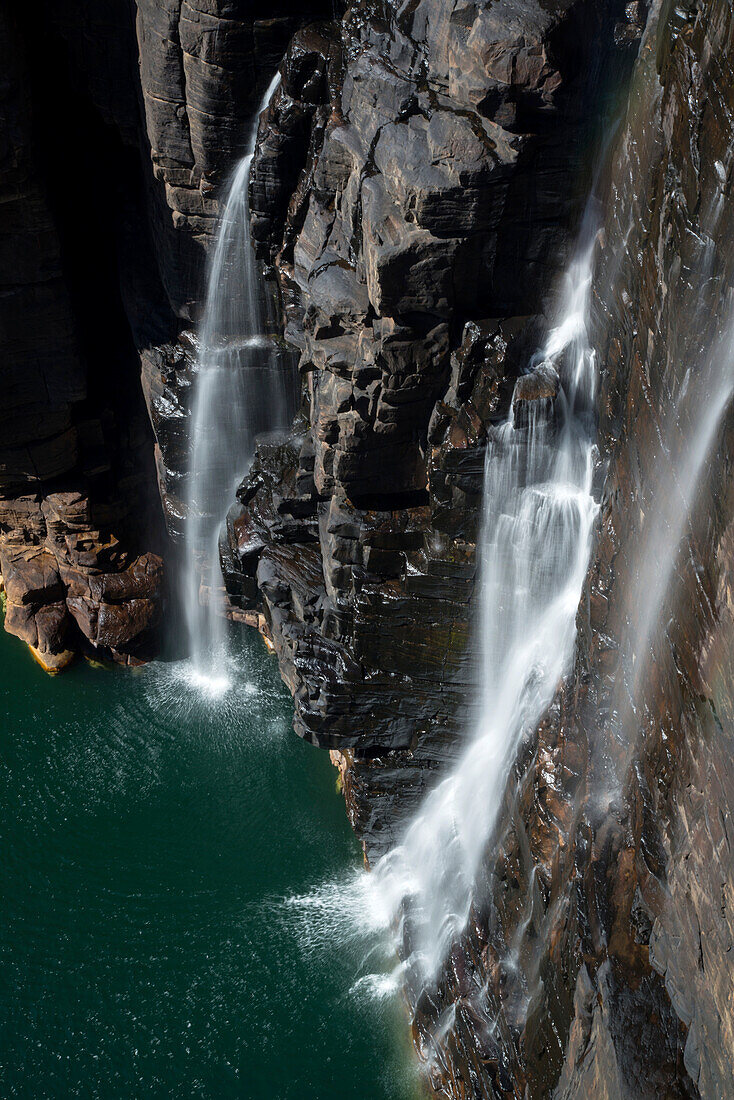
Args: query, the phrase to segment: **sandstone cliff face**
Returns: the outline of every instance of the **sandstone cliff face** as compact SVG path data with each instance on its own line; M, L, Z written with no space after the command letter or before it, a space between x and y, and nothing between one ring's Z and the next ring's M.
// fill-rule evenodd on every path
M288 340L301 351L303 405L289 438L264 441L227 520L220 552L232 604L263 610L295 703L297 732L335 754L353 824L371 861L392 844L434 775L454 760L478 676L471 647L477 528L487 427L503 416L550 310L548 296L567 256L591 176L588 157L610 70L637 52L646 7L581 0L499 0L468 4L358 0L339 22L302 23L334 15L331 4L246 6L233 0L121 0L102 9L92 0L62 0L43 10L43 19L1 13L0 158L4 419L0 434L0 563L7 595L6 625L54 667L78 647L130 661L145 653L159 614L162 570L156 474L169 534L180 533L197 311L222 189L254 109L289 38L282 85L262 125L252 181L253 230L262 260L277 274ZM600 362L600 516L594 555L579 615L576 664L550 712L515 764L467 934L448 961L437 992L414 1006L414 1035L437 1091L449 1097L722 1097L731 1094L732 1013L728 961L732 939L730 807L732 798L732 424L716 422L714 387L697 389L709 356L729 354L717 341L734 281L731 239L732 12L726 0L653 4L611 160L606 219L599 245L593 329ZM670 471L687 468L702 409L715 420L680 552L665 565L663 533L690 504ZM552 380L535 378L521 398L544 397ZM56 103L64 98L71 123L60 127ZM140 371L156 445L138 391Z
M473 924L448 964L437 1000L417 1022L427 1052L437 1060L436 1086L449 1095L592 1097L729 1096L732 1082L730 973L732 860L728 824L731 807L731 418L721 421L722 394L731 393L731 179L732 15L730 5L713 2L654 6L633 77L629 102L613 157L606 224L600 240L593 325L602 370L599 407L603 489L597 542L580 611L576 667L535 738L525 747L508 787L499 834L488 851ZM437 1053L433 1048L434 1020L446 1004L456 1004L455 1026Z
M300 35L289 50L283 87L263 128L252 193L255 234L280 275L289 338L301 348L306 397L296 433L280 445L265 445L229 519L223 559L233 599L263 603L303 737L336 750L352 822L371 860L393 842L432 774L451 764L475 674L468 642L485 425L501 415L533 343L544 294L562 263L585 177L574 153L584 125L589 54L564 69L566 19L588 44L583 5L554 6L552 18L527 5L478 5L451 13L418 2L408 10L355 4L338 32L327 25ZM731 9L716 0L653 5L612 157L607 222L600 240L593 329L601 367L599 482L603 498L596 544L580 615L577 665L545 721L516 764L469 930L447 964L437 994L415 1005L414 1033L436 1089L447 1096L727 1096L731 1090L727 953L730 946L731 544L730 427L714 431L682 550L666 569L659 534L692 497L668 514L656 501L681 489L671 470L688 463L697 403L717 404L711 389L694 390L709 353L730 354L717 337L730 307ZM633 4L613 31L618 46L636 49L646 10Z
M552 273L562 265L584 192L582 155L592 122L586 101L613 30L601 6L587 3L481 5L455 11L427 2L415 5L354 4L340 26L320 25L296 36L283 66L284 79L263 127L252 180L253 225L263 256L273 261L280 279L289 341L300 348L306 395L300 432L281 451L265 448L230 517L224 563L231 595L244 600L259 586L287 681L294 692L297 732L317 744L370 756L397 749L410 772L431 769L450 745L474 676L467 645L485 425L504 411ZM377 764L364 779L381 787L383 764ZM403 787L421 788L417 773ZM356 762L347 783L359 782Z
M185 331L202 298L206 259L225 178L240 152L256 104L296 26L321 10L283 2L256 8L236 2L95 3L90 0L63 0L37 9L2 13L2 250L3 393L6 413L0 433L0 563L8 604L5 626L34 648L49 667L59 667L80 647L125 661L150 652L161 604L163 539L151 434L139 382L141 371L157 442L157 465L169 525L174 534L182 512L175 502L187 445L183 425L193 361L192 338Z

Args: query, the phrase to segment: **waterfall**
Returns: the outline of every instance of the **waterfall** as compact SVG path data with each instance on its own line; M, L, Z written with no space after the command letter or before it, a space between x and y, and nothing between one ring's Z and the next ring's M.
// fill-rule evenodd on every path
M627 657L633 669L626 702L617 711L617 721L621 730L630 713L639 703L651 657L651 644L671 585L681 543L690 525L698 488L734 390L734 329L729 327L702 364L693 372L688 368L679 394L662 428L664 448L659 464L657 489L651 514L646 517L635 580L630 584L627 603L629 628ZM676 449L672 441L685 423L682 445ZM731 301L726 307L732 312Z
M430 986L469 917L479 866L494 828L507 780L521 740L533 731L549 705L572 656L576 614L589 559L593 521L598 510L593 497L595 356L587 338L587 318L592 276L596 220L588 213L577 252L566 274L559 322L515 386L511 411L506 421L490 433L485 466L483 531L480 544L481 660L481 694L475 728L453 771L428 793L400 844L381 859L368 879L372 921L383 928L399 924L409 996Z
M656 656L654 652L663 614L670 600L674 616L676 573L683 541L692 528L698 493L734 392L734 291L729 278L712 278L712 271L727 267L723 257L715 258L729 246L718 227L724 200L723 188L700 225L700 256L689 277L691 286L698 288L692 317L687 319L686 370L676 394L666 394L657 430L658 448L648 464L649 498L640 500L641 525L629 555L628 573L624 576L624 629L615 671L610 713L617 743L625 747L619 763L599 761L596 794L599 812L606 813L621 797L639 744L646 705L647 678Z
M281 78L276 75L266 92L251 129L246 154L234 171L219 226L210 263L205 309L200 329L190 428L190 466L187 486L186 563L183 594L194 677L207 692L218 694L229 685L225 671L225 621L221 604L223 588L218 549L219 531L237 487L252 457L256 434L286 425L289 414L289 385L282 352L271 337L277 326L272 296L266 292L251 242L248 187L260 115L268 104ZM203 593L199 590L203 576L206 581Z

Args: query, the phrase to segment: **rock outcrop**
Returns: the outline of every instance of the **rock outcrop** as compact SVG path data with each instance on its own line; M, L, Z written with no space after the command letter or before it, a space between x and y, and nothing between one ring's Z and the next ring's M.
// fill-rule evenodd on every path
M404 9L356 3L340 25L320 24L297 34L283 64L283 80L263 124L251 184L252 225L263 257L274 264L282 291L288 340L300 348L306 407L299 434L277 453L266 447L229 520L230 538L222 556L231 594L241 601L257 581L287 680L295 693L297 731L315 744L355 753L355 781L361 752L399 751L412 768L431 768L452 739L474 675L467 648L484 435L488 424L503 414L528 350L550 276L562 265L583 200L586 152L593 121L586 106L613 31L608 12L593 3L479 5L448 14L443 6L426 2ZM304 605L298 590L314 585L313 598ZM308 562L309 582L298 576Z
M353 5L341 26L319 25L297 35L283 65L283 82L264 121L252 176L253 231L265 261L273 263L280 280L288 340L301 349L304 406L290 439L264 443L228 517L221 557L230 598L242 608L262 606L286 683L294 694L296 732L331 751L341 771L350 818L371 862L392 845L434 776L454 759L478 679L472 647L472 601L486 434L507 414L515 387L537 345L546 297L569 252L588 188L593 131L612 64L615 12L595 4L473 6L449 16L439 6L421 2L397 13L387 5ZM454 1055L434 1084L449 1095L461 1095L459 1080L474 1082L472 1095L492 1095L500 1055L484 1048L470 1029L463 1057ZM533 400L553 401L558 381L542 366L517 387L517 418ZM448 998L419 1006L415 1020L416 1042L433 1058L429 1043Z

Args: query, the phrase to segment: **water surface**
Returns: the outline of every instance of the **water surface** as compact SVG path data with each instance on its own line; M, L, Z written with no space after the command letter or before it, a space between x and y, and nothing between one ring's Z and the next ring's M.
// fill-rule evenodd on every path
M98 669L81 662L53 681L35 666L24 646L0 632L0 1093L4 1097L244 1097L250 1100L405 1100L418 1087L408 1050L404 1011L391 999L378 1003L350 991L360 966L353 943L324 940L281 900L309 892L314 884L352 874L360 858L327 755L301 742L290 729L292 705L277 676L277 667L254 635L243 642L237 692L212 704L188 688L185 666L157 664L138 672Z

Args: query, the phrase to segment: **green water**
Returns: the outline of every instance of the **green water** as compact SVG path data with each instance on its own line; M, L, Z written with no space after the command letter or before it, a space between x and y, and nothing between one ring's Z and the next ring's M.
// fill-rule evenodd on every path
M405 1017L395 998L376 1002L350 991L360 964L354 943L309 929L307 917L292 913L283 900L354 872L360 858L327 755L304 744L290 731L291 703L258 639L247 642L238 690L223 703L205 705L187 686L179 666L153 665L138 673L95 669L82 662L53 681L34 665L25 648L2 632L0 642L0 1091L1 1097L241 1097L253 1100L401 1100L415 1095L417 1084L407 1045Z

